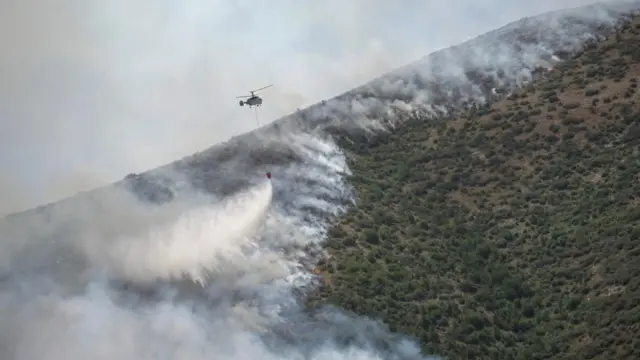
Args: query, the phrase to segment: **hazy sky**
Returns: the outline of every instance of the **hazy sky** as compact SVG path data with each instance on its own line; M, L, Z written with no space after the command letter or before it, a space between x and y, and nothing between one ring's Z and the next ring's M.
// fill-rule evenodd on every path
M174 160L256 127L252 110L238 107L236 96L271 83L274 87L263 92L265 103L260 118L264 122L354 87L377 75L414 60L434 50L460 42L524 16L592 2L581 0L401 0L234 0L3 0L0 4L0 117L0 215L48 202L122 178L129 172L139 172Z

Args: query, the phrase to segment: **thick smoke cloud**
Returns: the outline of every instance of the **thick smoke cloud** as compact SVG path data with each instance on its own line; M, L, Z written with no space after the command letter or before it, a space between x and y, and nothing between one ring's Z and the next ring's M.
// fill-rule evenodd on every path
M365 319L357 319L333 309L326 309L315 315L305 312L295 294L297 289L313 284L314 279L302 262L301 249L321 242L325 221L341 213L352 195L342 177L348 173L344 156L332 143L309 135L289 133L286 137L288 145L299 160L272 167L279 180L271 182L264 179L232 195L204 194L188 187L181 190L181 197L162 205L147 205L123 187L115 187L81 196L32 214L4 219L0 224L0 238L11 246L3 246L0 276L0 359L32 359L69 360L90 358L105 359L311 359L424 359L415 343L391 334L378 324ZM121 218L122 224L113 223L113 218ZM68 212L77 208L78 216Z
M54 1L8 0L0 4L0 45L3 55L0 59L0 145L0 198L0 214L18 211L120 179L126 174L152 168L256 127L252 112L238 106L235 96L270 83L276 85L263 94L267 100L260 114L263 123L349 89L437 49L449 46L518 18L550 10L587 3L583 0L499 1L363 1L284 1L232 0L176 2L172 1Z

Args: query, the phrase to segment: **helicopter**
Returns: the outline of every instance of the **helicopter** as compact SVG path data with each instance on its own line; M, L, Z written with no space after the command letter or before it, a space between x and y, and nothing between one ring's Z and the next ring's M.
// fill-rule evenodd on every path
M235 98L247 98L247 101L240 100L239 103L240 106L248 105L250 107L258 107L262 106L263 100L260 96L254 94L257 92L273 86L274 85L269 85L255 90L249 91L251 95L239 96ZM270 171L266 171L265 174L268 180L271 181L272 175ZM259 127L260 125L258 119L257 108L256 110L256 121Z
M263 102L262 98L259 96L254 94L255 92L263 90L272 86L274 85L269 85L262 88L251 91L249 91L251 95L239 96L235 97L238 98L249 98L245 101L240 100L239 103L240 106L249 105L249 107L256 106L262 106L262 102Z

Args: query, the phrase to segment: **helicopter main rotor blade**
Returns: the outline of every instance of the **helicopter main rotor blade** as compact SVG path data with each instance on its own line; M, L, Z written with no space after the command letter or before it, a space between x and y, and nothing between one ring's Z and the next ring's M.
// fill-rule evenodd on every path
M262 88L251 91L249 92L255 92L260 91L273 86L274 85L267 85L269 86L262 87Z
M248 98L252 96L250 96L238 96L235 98Z

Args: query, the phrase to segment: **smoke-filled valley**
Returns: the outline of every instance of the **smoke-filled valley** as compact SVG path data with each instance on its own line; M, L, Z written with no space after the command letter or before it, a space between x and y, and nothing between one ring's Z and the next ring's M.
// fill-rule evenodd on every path
M541 77L589 44L612 34L640 8L640 1L601 4L553 13L519 21L455 47L437 52L344 94L278 120L271 124L155 170L126 176L121 182L0 219L0 358L20 360L135 359L428 359L443 355L426 351L428 344L387 328L383 323L329 305L309 307L305 299L323 281L315 270L318 260L332 257L323 247L332 223L349 209L357 208L359 195L348 180L362 175L351 171L352 153L337 144L363 152L409 122L450 119L470 111L477 111ZM263 174L271 171L271 181Z

